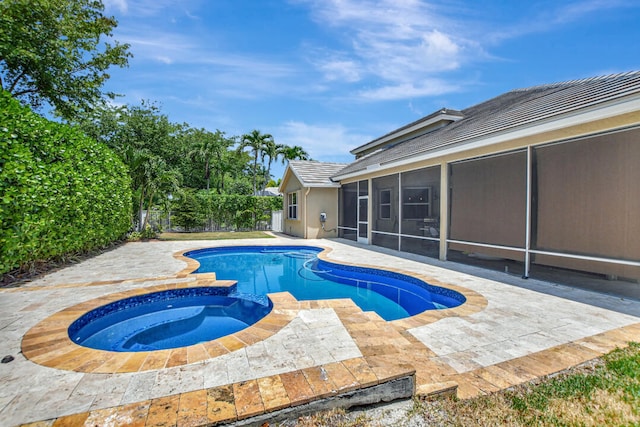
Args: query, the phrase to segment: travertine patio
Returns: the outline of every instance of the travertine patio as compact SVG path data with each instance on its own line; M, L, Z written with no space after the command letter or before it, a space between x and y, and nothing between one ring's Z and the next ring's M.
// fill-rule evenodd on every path
M256 240L129 243L114 250L46 276L20 288L0 290L0 357L11 354L16 359L0 366L0 424L9 426L33 423L37 425L205 425L209 423L264 419L321 400L414 376L418 394L456 391L461 398L488 393L581 363L640 338L640 301L483 271L480 278L475 269L371 248L340 240L298 240L282 237ZM416 275L433 284L454 288L464 293L468 302L455 309L429 312L407 319L387 323L373 313L364 313L349 300L299 302L287 293L271 295L275 310L255 326L221 339L181 349L142 353L108 353L75 346L66 335L66 326L83 312L114 298L160 289L211 284L213 277L187 274L195 267L178 254L185 250L206 246L292 243L328 247L325 257L347 263L391 269Z

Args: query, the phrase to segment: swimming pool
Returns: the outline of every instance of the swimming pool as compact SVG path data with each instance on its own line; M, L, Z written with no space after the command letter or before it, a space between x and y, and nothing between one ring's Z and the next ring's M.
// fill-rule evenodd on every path
M273 307L270 301L263 303L247 300L237 296L232 296L235 286L229 288L219 287L198 287L154 292L123 299L99 307L86 313L71 324L68 329L69 338L76 344L95 349L122 352L134 352L176 348L213 340L239 331L252 325L268 314Z
M266 294L287 291L299 300L312 300L350 298L365 311L374 311L386 320L395 320L415 315L428 310L456 307L466 301L465 297L456 291L428 284L414 277L385 270L346 265L320 260L318 255L322 248L303 246L236 246L195 250L183 254L201 263L195 273L214 272L217 280L232 280L238 282L228 287L207 286L175 289L139 295L112 302L85 313L69 326L68 335L74 343L95 349L123 352L149 351L182 347L213 340L239 331L256 323L272 310L273 304Z
M258 302L266 301L268 293L288 291L299 300L312 300L350 298L365 311L374 311L387 321L395 320L415 315L427 310L456 307L465 302L465 297L456 291L432 285L411 276L385 270L345 265L321 260L317 256L322 248L306 246L236 246L200 249L183 254L198 261L201 265L194 273L215 272L217 280L237 280L237 288L234 295Z

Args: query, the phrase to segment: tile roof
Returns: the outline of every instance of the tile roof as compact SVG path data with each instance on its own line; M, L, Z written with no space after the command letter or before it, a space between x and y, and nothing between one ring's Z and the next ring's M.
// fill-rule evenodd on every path
M342 176L366 170L368 166L389 164L442 149L466 143L520 127L581 110L631 95L640 95L640 71L556 83L513 90L461 111L464 118L436 130L405 140L400 140L379 150L362 157L349 165L334 176Z
M281 194L278 187L267 187L263 190L256 191L255 195L260 196L280 196Z
M304 187L323 187L334 186L338 188L339 184L332 181L330 177L336 174L348 164L343 163L329 163L314 161L291 160L293 161L289 161L288 167L302 183Z

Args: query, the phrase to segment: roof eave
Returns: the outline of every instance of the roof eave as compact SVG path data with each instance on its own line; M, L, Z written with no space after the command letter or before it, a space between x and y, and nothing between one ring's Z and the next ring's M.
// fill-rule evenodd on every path
M325 184L315 184L303 183L303 187L306 188L339 188L341 184L337 183Z
M431 117L427 120L419 122L412 126L401 128L388 134L369 142L350 151L351 155L356 155L388 142L424 128L426 128L434 124L442 121L453 122L462 119L464 116L457 114L448 114L446 109L442 109L446 112L438 112L438 115Z
M634 94L633 96L619 99L584 110L577 111L541 121L528 124L506 131L482 137L475 138L453 146L439 148L421 155L413 156L407 159L402 159L388 163L381 163L370 165L363 169L346 174L333 176L333 180L341 181L347 179L356 178L374 171L381 171L435 158L493 145L511 140L591 122L628 113L640 111L640 94Z

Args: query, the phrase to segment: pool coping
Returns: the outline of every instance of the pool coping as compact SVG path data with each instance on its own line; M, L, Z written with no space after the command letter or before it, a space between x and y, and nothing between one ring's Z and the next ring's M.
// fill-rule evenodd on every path
M271 337L294 319L297 312L286 307L285 302L298 301L288 292L268 294L273 306L271 312L254 324L242 330L208 342L173 349L135 352L118 352L94 349L78 345L71 340L68 334L68 328L76 319L96 308L126 298L167 290L198 287L229 287L237 282L230 280L217 280L214 273L193 273L200 265L195 259L187 257L185 253L202 248L177 251L173 256L187 263L186 267L176 274L175 278L196 277L194 282L179 282L140 288L109 294L68 307L51 315L34 326L23 336L21 347L24 356L35 363L52 368L88 373L120 373L137 372L186 365L226 354ZM467 315L482 310L487 304L487 299L475 292L455 285L444 284L429 278L399 269L384 269L413 277L433 285L454 290L465 296L466 302L454 308L426 311L414 316L389 322L397 327L407 329L433 322L445 317ZM297 245L323 249L318 255L320 259L330 262L337 262L328 258L331 248L314 245ZM366 264L341 263L345 265L369 268L377 268ZM267 246L283 246L279 245L262 245Z
M68 328L80 316L100 306L129 297L176 289L204 287L226 287L234 285L235 281L216 281L214 275L202 275L193 282L173 283L134 289L110 294L68 307L44 319L29 330L22 339L22 352L25 357L35 363L52 368L88 373L119 373L136 372L166 368L194 363L229 353L272 336L285 326L294 318L295 314L282 308L282 302L289 300L289 296L282 294L271 294L270 298L274 306L270 313L251 326L235 333L207 342L173 349L135 352L118 352L94 349L75 344L69 337Z
M459 374L427 362L429 350L412 337L408 330L450 316L464 316L481 311L487 306L487 299L476 292L399 269L384 269L420 278L428 283L464 292L467 301L459 307L422 313L410 318L387 322L372 312L363 312L350 300L298 301L288 293L270 294L275 310L284 316L265 328L272 335L281 329L280 322L306 309L329 308L334 310L362 353L363 357L222 386L177 394L139 402L49 419L46 425L101 425L121 419L121 424L154 425L154 420L165 422L169 425L208 425L241 421L247 422L289 411L292 416L305 409L310 402L336 398L357 389L364 389L403 378L414 377L415 395L423 397L451 394L464 398L490 393L565 369L600 356L640 336L640 322L594 335L517 358ZM53 345L37 355L58 369L64 369L64 362L73 365L81 362L81 353L69 353L79 348L65 346L59 333L69 319L74 321L81 313L71 310L47 325L40 323L26 333L21 343L33 331L26 343L42 346L48 337ZM171 278L176 279L194 278L192 282L178 282L132 290L136 294L147 293L149 289L167 290L173 287L210 286L216 275L208 273L192 274L198 263L185 257L187 267ZM109 358L89 372L120 373L126 367L137 366L138 361ZM172 357L166 356L163 367L178 366L192 363L204 354L191 350L191 360L188 352L178 352ZM239 349L251 344L235 337L228 345ZM347 380L369 371L369 379L354 383ZM122 281L88 282L82 285L105 285ZM371 266L340 261L344 264L375 268ZM326 256L332 248L323 248L322 257ZM187 251L178 251L173 256L179 258ZM105 301L108 295L90 301ZM400 343L400 339L410 341L410 345ZM130 291L111 294L122 295ZM44 327L33 332L38 325ZM43 423L25 424L35 426Z

